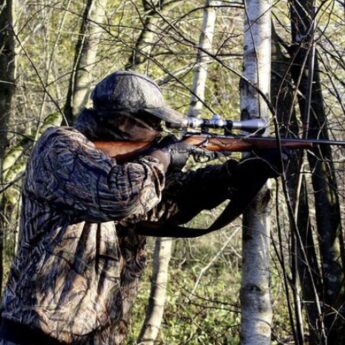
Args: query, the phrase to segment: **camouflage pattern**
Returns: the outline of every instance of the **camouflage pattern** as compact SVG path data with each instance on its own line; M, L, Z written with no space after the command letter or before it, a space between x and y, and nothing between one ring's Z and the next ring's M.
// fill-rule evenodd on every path
M32 327L38 327L51 336L67 343L92 338L94 333L102 334L102 340L89 342L96 344L119 344L128 322L128 312L137 289L138 279L144 266L145 258L142 240L129 241L127 237L118 237L115 226L117 220L130 221L131 216L142 217L159 202L164 184L163 168L158 161L150 157L144 157L139 162L117 165L115 161L94 148L92 143L76 130L63 128L52 128L47 130L35 147L26 172L26 178L23 190L23 208L18 253L13 265L2 303L2 316L8 319L23 323ZM119 335L111 343L106 340L114 338L114 334Z
M52 337L69 344L118 345L123 343L127 332L131 308L137 293L139 279L145 266L145 238L135 234L136 223L140 220L174 219L179 223L188 221L203 208L210 208L227 198L228 191L224 186L229 173L221 166L208 168L187 174L179 173L172 175L166 186L163 167L158 160L148 155L135 162L120 164L100 151L83 135L74 128L48 128L35 147L28 165L23 190L23 204L18 252L13 264L2 302L2 317L41 330ZM192 208L192 200L198 200ZM3 341L0 345L12 345ZM218 196L212 199L209 194Z

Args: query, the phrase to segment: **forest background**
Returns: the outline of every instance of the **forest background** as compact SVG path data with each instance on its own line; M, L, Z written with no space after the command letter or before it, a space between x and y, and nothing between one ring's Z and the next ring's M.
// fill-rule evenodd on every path
M71 124L82 107L90 105L89 92L101 78L116 70L129 69L148 74L160 85L169 104L180 112L194 116L210 117L213 112L225 119L264 115L269 123L269 134L344 140L345 86L344 31L345 1L270 1L154 0L20 1L0 0L0 166L1 172L0 275L2 287L6 280L11 260L15 254L20 216L20 190L26 162L34 143L47 127ZM344 289L345 251L343 235L344 187L344 151L338 147L316 148L307 152L295 154L281 179L271 183L272 199L264 210L267 246L253 254L265 257L262 282L250 285L254 294L253 305L249 306L242 268L252 260L245 260L246 228L240 219L221 231L198 239L186 240L150 239L148 244L151 255L135 308L128 344L197 344L238 344L241 338L243 344L344 344ZM256 55L255 63L257 70L261 69L259 48L249 49L250 41L255 41L255 26L268 24L273 29L259 33L259 40L270 42L269 57L271 92L263 91L258 80L253 80L249 87L258 98L257 86L270 102L267 110L251 114L244 106L248 86L246 54L249 50ZM246 337L248 309L254 320L260 314L266 320L253 341ZM220 210L204 213L192 222L193 227L210 225ZM150 340L145 340L146 329L154 324L159 333L151 331ZM262 12L250 21L252 11ZM198 164L190 163L188 168L197 168Z

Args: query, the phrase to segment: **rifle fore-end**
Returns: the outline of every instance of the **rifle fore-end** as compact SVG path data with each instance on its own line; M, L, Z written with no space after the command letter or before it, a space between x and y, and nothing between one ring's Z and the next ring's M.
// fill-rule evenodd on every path
M212 151L220 151L243 152L255 150L262 150L279 148L277 139L273 138L257 137L209 137L202 135L191 135L184 138L183 141L189 144ZM124 161L133 159L145 153L148 149L152 147L152 142L146 141L94 141L95 146L109 156L117 159L120 161ZM282 148L297 149L309 149L313 147L313 142L302 140L304 139L288 139L285 138L278 140Z
M297 149L309 149L313 147L313 143L297 139L280 139L278 143L277 138L253 137L213 137L205 138L205 136L197 135L191 135L184 140L189 144L204 148L210 151L219 151L242 152L246 152L254 150L260 150L275 149L279 147L279 143L282 148Z

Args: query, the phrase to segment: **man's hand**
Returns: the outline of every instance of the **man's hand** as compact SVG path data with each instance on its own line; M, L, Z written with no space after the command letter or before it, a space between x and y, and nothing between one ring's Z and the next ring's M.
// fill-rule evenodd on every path
M151 155L155 156L165 163L166 168L174 170L181 170L186 163L190 155L195 151L195 147L178 140L175 136L168 136L163 139L158 145L157 149L152 152Z
M215 159L216 155L212 152L206 150L186 143L182 141L180 141L172 135L166 137L157 145L155 150L152 151L151 155L155 156L159 159L164 162L168 162L169 170L181 170L185 165L190 155L192 155L195 157L203 157L207 160Z
M220 152L210 151L200 147L188 144L186 142L178 140L175 136L169 135L162 139L155 148L150 154L157 157L159 159L164 162L168 162L169 170L181 170L185 165L190 155L197 161L207 162L216 159L230 156L231 152Z

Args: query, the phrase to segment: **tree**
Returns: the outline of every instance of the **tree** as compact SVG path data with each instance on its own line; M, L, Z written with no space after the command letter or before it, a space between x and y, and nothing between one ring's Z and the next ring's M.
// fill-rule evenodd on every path
M174 0L170 1L162 0L153 0L155 1L142 0L142 3L144 11L144 15L141 19L143 27L138 36L132 49L125 68L127 70L135 70L146 61L150 61L150 57L154 55L153 53L155 46L155 41L160 39L159 34L159 27L161 16L163 16L170 10L177 6L180 0Z
M67 120L69 124L72 124L75 118L86 103L88 99L92 81L92 70L96 63L97 52L102 31L102 25L105 19L105 15L107 0L88 0L85 6L80 29L78 41L76 45L73 68L69 84L64 112Z
M271 333L272 311L270 297L270 257L269 249L270 235L269 212L267 205L269 198L269 190L265 186L243 215L243 259L241 292L240 296L242 309L241 330L241 344L246 345L252 344L259 345L270 344ZM261 117L268 120L268 107L266 103L270 93L271 37L271 2L267 0L247 0L245 4L244 47L244 71L240 86L241 96L241 115L243 119ZM266 96L266 100L258 93L257 89Z
M204 51L211 51L214 32L216 17L216 10L213 6L217 6L220 2L218 1L210 0L205 2L205 9L203 15L202 29L199 41L199 48L196 63L194 68L193 79L193 84L192 89L193 93L191 97L190 105L188 113L188 116L198 116L203 106L203 102L205 98L205 93L207 74L207 64L210 59L209 55Z
M3 162L7 145L7 133L9 120L12 114L15 89L15 39L13 31L13 2L10 0L2 0L0 3L0 128L1 132L0 139L0 185L4 187L3 172ZM0 290L2 286L3 272L3 242L4 230L6 226L6 207L3 193L0 197Z
M151 281L151 289L145 318L138 340L138 344L153 345L158 335L163 316L166 299L166 292L169 274L168 270L173 248L173 242L171 238L159 238L156 240L153 258L153 271ZM213 6L219 2L212 0L206 0L203 16L202 27L199 44L200 49L198 51L193 77L192 95L188 112L189 116L197 116L202 108L203 104L206 85L207 75L207 65L208 57L204 50L211 50L214 30L216 19L216 12Z
M290 153L290 160L286 172L286 185L288 197L288 207L291 207L289 234L291 251L288 260L284 260L282 233L279 225L278 232L280 251L280 260L284 277L285 290L287 303L289 307L290 321L296 345L303 344L305 336L303 318L302 299L316 303L306 303L306 308L309 327L310 340L315 344L321 337L320 320L321 316L317 300L321 285L311 221L306 178L302 170L304 152L295 152L294 154ZM282 52L284 43L273 29L272 42L272 62L271 95L272 103L276 112L280 130L281 137L298 137L298 123L294 104L295 96L291 71L290 57ZM277 222L281 216L281 212L277 206Z
M316 147L308 157L312 178L315 199L316 221L320 242L320 251L321 257L323 286L320 297L324 305L324 316L326 332L323 340L329 344L341 344L345 343L344 332L344 311L345 293L343 285L344 279L344 270L341 252L344 245L342 235L338 190L334 169L331 146ZM292 73L296 86L300 92L298 99L302 121L304 126L304 136L313 138L329 139L328 124L325 110L319 71L317 51L315 45L314 38L316 19L313 1L300 2L292 0L291 8L292 44L290 51L293 66Z
M153 270L151 280L151 288L144 322L137 341L138 344L153 345L157 338L163 317L164 309L166 301L166 297L169 272L169 264L171 257L173 245L173 242L171 238L158 238L155 243L155 247L153 257Z
M53 3L25 1L16 10L15 31L12 31L13 20L8 10L13 5L11 0L1 2L0 27L0 108L1 221L0 231L5 229L4 248L5 275L15 249L14 242L20 204L20 185L28 154L45 126L60 123L60 115L54 112L64 105L70 124L88 97L88 90L93 81L114 70L128 68L147 73L161 85L169 105L187 114L191 105L198 104L230 119L238 113L239 102L235 85L242 72L242 21L247 16L245 50L259 68L254 73L246 62L241 88L253 99L254 111L242 101L242 118L268 114L262 95L268 97L269 91L261 83L270 72L261 73L263 66L260 62L260 33L268 40L269 29L262 29L267 16L253 15L253 7L268 15L265 1L234 2L197 0L192 2L176 0L141 0L108 2L105 15L105 0L75 2L70 0ZM244 260L242 293L243 311L242 335L245 343L256 328L267 333L257 340L269 342L270 315L269 276L270 271L276 318L272 330L274 341L283 343L293 335L296 345L337 344L343 342L345 250L343 237L344 221L341 216L344 207L344 152L339 149L316 148L300 157L291 159L287 170L283 196L278 194L275 208L278 215L269 220L275 232L270 233L268 226L268 211L264 210L265 199L251 205L250 212L244 216ZM281 52L275 52L272 74L271 105L277 115L279 135L344 139L345 90L344 28L344 5L340 2L291 1L272 3L272 20L277 31ZM215 267L204 274L190 303L185 302L195 284L193 279L210 255L214 257L227 234L223 232L197 241L188 241L188 249L182 246L171 255L170 269L178 279L170 280L168 292L174 302L164 306L164 343L202 343L219 344L237 342L239 307L236 297L240 273L241 252L236 238L217 259ZM217 6L217 20L211 48L203 44L197 27L208 7L209 19L213 14ZM139 294L134 307L141 309L133 321L133 342L139 333L146 304ZM250 266L260 257L256 248L253 262L248 253L255 239L262 242L262 266ZM207 67L207 89L200 83L201 93L192 86L192 78L205 73ZM165 239L156 243L156 254L169 243ZM207 217L204 213L193 225L203 227ZM267 257L269 252L268 237L276 251L271 254L272 266ZM281 200L288 197L289 218ZM261 314L266 318L263 329L260 322ZM15 59L13 49L14 37L17 45ZM190 88L198 96L190 99ZM210 43L211 39L204 35L204 43ZM264 189L260 196L269 194ZM133 290L133 301L138 292ZM258 305L263 306L260 315Z

